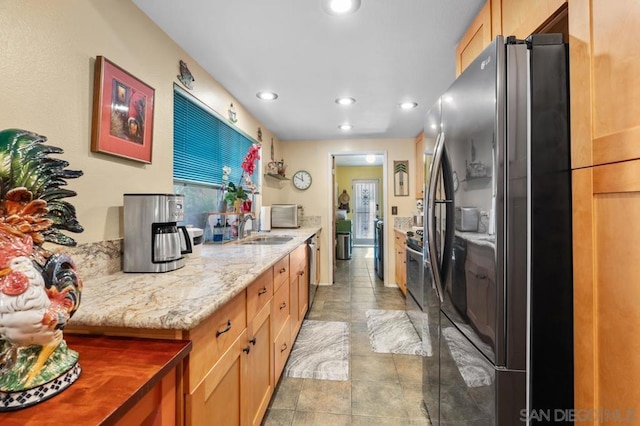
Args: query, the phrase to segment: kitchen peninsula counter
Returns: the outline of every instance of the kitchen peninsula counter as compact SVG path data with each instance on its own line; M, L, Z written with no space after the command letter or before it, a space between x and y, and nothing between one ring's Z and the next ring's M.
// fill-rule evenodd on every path
M81 304L65 331L74 332L86 332L96 329L140 329L153 330L155 335L162 336L162 330L166 330L166 337L172 337L172 331L191 330L231 300L269 268L322 229L317 227L274 230L266 234L274 236L293 236L292 240L284 244L256 245L232 243L203 245L200 258L187 258L184 268L164 273L126 273L122 272L95 278L85 276Z

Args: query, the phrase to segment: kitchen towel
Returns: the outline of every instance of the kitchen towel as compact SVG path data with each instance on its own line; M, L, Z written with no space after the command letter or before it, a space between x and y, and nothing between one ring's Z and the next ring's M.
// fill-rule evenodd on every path
M260 211L260 215L259 219L260 223L260 231L270 231L271 229L271 207L269 206L262 206Z

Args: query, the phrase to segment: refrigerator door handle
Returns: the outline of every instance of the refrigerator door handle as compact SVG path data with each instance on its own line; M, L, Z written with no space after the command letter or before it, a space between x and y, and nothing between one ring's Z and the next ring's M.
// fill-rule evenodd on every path
M436 201L435 197L436 193L436 184L438 171L441 167L444 145L444 133L439 133L436 139L433 162L430 170L429 185L427 189L427 216L426 221L428 249L427 250L436 289L440 302L444 301L443 287L441 281L439 263L437 257L437 251L435 235L436 230L435 209ZM427 261L425 256L425 262Z

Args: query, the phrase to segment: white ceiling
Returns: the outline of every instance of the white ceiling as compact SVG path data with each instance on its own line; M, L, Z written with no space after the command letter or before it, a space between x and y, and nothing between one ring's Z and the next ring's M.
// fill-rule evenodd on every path
M331 16L322 11L320 0L142 0L132 0L142 10L237 99L250 113L281 140L307 140L373 138L413 138L423 129L422 120L432 103L455 79L455 46L485 0L362 0L361 9L351 16ZM269 102L261 101L254 95L261 90L271 90L279 93L279 99ZM358 101L348 108L337 105L334 101L339 96L352 96ZM408 100L416 101L420 105L415 110L401 111L397 104ZM355 126L348 133L337 128L344 121Z

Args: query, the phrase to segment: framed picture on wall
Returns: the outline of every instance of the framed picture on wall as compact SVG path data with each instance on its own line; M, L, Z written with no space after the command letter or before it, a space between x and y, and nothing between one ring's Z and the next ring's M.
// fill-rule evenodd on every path
M394 196L409 196L409 185L408 178L409 180L408 169L408 161L407 160L403 161L394 161Z
M102 56L97 56L95 65L94 88L92 134L91 151L109 154L151 164L153 134L154 89Z

